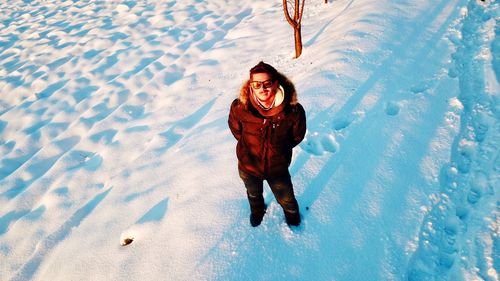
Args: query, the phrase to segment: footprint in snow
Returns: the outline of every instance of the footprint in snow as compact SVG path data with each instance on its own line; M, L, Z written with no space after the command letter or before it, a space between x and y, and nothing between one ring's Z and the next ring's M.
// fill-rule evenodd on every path
M420 84L413 85L410 89L411 92L415 94L420 94L425 92L434 87L436 83L436 80L431 78L421 82Z
M363 117L364 113L365 112L360 111L359 112L355 112L336 118L332 120L332 129L336 131L341 131L347 128L354 122L358 120Z
M315 132L308 135L305 140L301 146L305 151L311 154L320 156L326 152L333 153L337 152L339 148L339 145L336 140L334 135L330 134L326 134Z
M386 114L390 116L394 116L398 115L400 111L400 107L399 103L391 101L386 104L385 109Z

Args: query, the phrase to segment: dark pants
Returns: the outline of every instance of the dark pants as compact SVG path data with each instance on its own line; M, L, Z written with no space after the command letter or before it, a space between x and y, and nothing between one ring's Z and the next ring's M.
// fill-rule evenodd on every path
M300 222L299 206L294 195L293 186L290 175L285 175L287 176L266 179L277 201L281 206L284 212L287 224L298 225ZM262 217L266 211L266 207L263 196L263 180L240 170L239 173L240 177L243 181L247 191L247 195L251 211L253 215Z

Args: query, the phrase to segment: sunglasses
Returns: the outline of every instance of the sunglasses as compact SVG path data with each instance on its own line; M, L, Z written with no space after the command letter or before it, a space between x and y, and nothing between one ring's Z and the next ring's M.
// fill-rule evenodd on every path
M267 80L265 81L251 81L250 84L251 87L256 90L262 88L260 87L264 87L264 89L271 88L273 86L274 82L273 80Z

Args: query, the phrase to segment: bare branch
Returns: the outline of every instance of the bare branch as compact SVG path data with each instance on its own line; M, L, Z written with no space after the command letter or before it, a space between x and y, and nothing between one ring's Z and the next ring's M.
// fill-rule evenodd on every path
M286 20L287 20L290 25L294 28L296 27L296 23L292 19L290 16L288 9L287 2L287 0L283 0L283 8Z
M287 0L287 4L290 5L293 9L294 3L294 1L296 0Z
M305 0L302 0L302 4L300 12L300 16L298 20L298 24L300 25L303 15L304 9Z
M295 6L292 8L294 8L293 15L293 20L296 24L298 22L299 18L299 12L300 12L299 8L299 4L300 0L295 0Z

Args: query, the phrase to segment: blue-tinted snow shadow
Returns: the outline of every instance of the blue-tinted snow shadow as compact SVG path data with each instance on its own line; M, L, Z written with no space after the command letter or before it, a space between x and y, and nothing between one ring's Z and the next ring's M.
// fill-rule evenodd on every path
M35 133L43 127L47 125L51 122L51 119L46 119L48 120L43 120L36 122L31 126L23 130L27 135L30 135Z
M0 135L6 127L7 127L8 123L7 121L0 120Z
M47 98L51 96L58 90L62 88L66 85L69 80L62 80L48 86L47 88L36 94L37 98L39 99L43 99Z
M150 57L143 58L134 68L134 69L122 74L122 77L127 80L132 76L138 73L154 62L162 56L164 55L164 52L158 50L156 51L152 51Z
M10 225L29 213L29 211L28 210L25 210L21 211L12 211L8 213L1 217L0 218L0 236L6 233L7 232Z
M236 15L235 18L238 19L234 22L229 23L225 23L221 26L221 30L216 30L210 31L210 39L202 41L195 46L205 52L211 49L218 42L219 42L226 36L227 32L233 28L240 23L243 19L251 14L252 9L247 9L242 12ZM196 38L196 35L192 43L198 42L203 38ZM203 34L198 37L204 37L204 32ZM203 31L208 33L208 30Z
M86 128L91 128L97 123L103 120L109 116L118 109L123 102L127 99L130 93L129 89L125 89L120 91L116 94L119 100L119 104L108 107L109 100L104 101L92 107L92 111L96 113L90 117L80 117L80 121L88 127Z
M318 30L315 35L304 44L305 47L308 47L312 45L325 31L336 19L346 12L347 9L351 6L354 1L355 0L350 0L350 1L342 11L330 20L322 27Z
M99 88L98 86L94 86L90 85L91 86L86 86L76 90L73 94L73 97L75 101L77 104L84 100L88 99L92 94L94 92L98 90Z
M118 56L123 52L126 50L119 50L105 58L105 62L101 63L101 64L92 70L90 72L95 75L98 75L105 76L105 72L119 62Z
M59 67L65 64L70 61L73 57L74 56L67 56L56 60L47 64L47 67L51 70L49 71L54 71Z
M58 141L53 144L57 145L63 152L52 157L34 160L26 166L26 170L31 176L31 178L26 180L19 178L14 181L14 186L0 194L0 196L12 199L16 197L31 186L33 183L47 173L63 155L73 147L80 141L80 137L76 136L72 136ZM17 167L15 170L9 169L6 171L2 171L3 176L9 175L11 174L29 160L33 155L27 155L19 159L14 159L6 164L13 163ZM7 162L1 161L4 165ZM30 158L26 159L29 156Z
M152 187L147 189L127 195L124 199L125 202L130 202L135 200L136 199L151 193L156 189L156 187Z
M12 85L12 89L16 88L25 84L26 83L25 80L22 75L8 75L4 77L0 77L0 81L2 81L2 80Z
M156 150L156 153L163 154L182 139L187 130L191 129L199 123L208 113L213 106L217 98L214 98L190 115L181 120L178 121L166 131L160 134L166 141L166 145Z
M72 150L67 156L65 160L68 164L66 170L68 171L73 170L84 169L90 171L96 171L101 165L104 159L100 155L94 152L88 151L76 150Z
M168 198L166 198L158 203L153 207L136 222L138 224L142 224L150 222L157 222L161 221L164 217L167 211L168 203Z
M34 155L41 149L39 148L38 148L28 152L24 155L19 156L10 158L5 158L1 160L0 171L0 180L4 179L15 171L30 159ZM14 143L10 143L15 146L15 141Z
M15 45L16 42L20 40L19 36L11 34L10 34L8 35L7 36L7 40L4 40L0 41L0 54L7 50L11 47ZM6 25L4 26L9 26L11 20L13 19L9 19L7 20L3 20L3 23Z
M1 217L0 218L0 236L1 236L9 231L9 227L17 221L23 218L23 219L27 220L34 221L38 220L44 213L46 211L46 207L43 205L32 211L27 210L17 211L12 211L8 213Z
M114 138L118 132L116 129L107 129L102 131L101 131L90 136L89 138L92 142L97 143L102 142L107 145L116 143L113 140Z
M46 256L70 234L72 230L80 225L106 197L112 189L111 187L105 191L96 195L95 197L77 211L62 225L56 231L49 235L39 243L33 255L25 263L11 280L31 280L36 273L40 265Z

